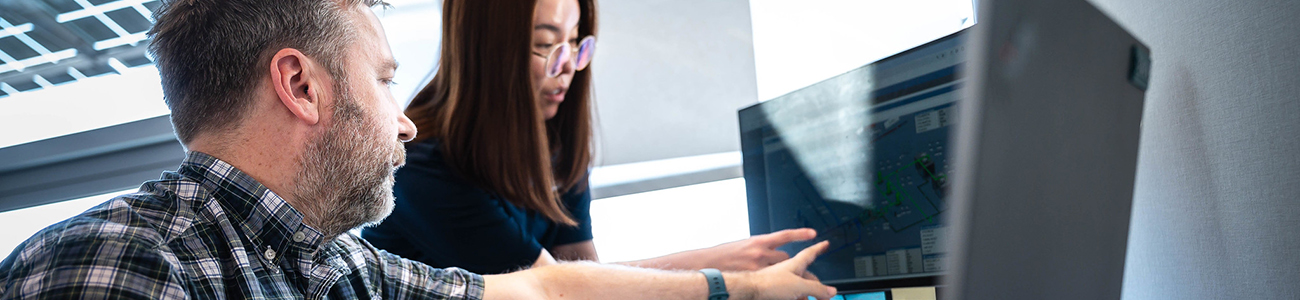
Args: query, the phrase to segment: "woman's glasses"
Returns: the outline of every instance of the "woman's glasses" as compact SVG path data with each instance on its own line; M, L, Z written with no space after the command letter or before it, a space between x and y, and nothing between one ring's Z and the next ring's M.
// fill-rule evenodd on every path
M569 43L560 43L552 47L547 54L537 52L533 52L534 55L546 58L545 68L547 77L555 77L564 71L564 64L572 62L575 72L585 69L591 61L595 45L595 36L587 35L577 44L576 48Z

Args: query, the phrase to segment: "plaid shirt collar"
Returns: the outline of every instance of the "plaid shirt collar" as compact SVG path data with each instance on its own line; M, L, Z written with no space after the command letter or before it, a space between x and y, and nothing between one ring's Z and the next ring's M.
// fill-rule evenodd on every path
M244 233L260 256L271 265L277 265L283 259L294 259L310 264L316 252L332 239L325 238L321 232L303 223L303 215L280 196L248 175L226 162L201 152L190 151L177 173L199 183L200 194L209 193L218 205L221 205L228 218ZM310 271L310 265L302 265L302 271ZM202 198L207 195L198 195Z

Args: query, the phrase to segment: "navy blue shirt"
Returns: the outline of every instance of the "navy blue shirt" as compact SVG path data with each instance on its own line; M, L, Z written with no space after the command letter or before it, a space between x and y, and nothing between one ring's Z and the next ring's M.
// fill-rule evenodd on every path
M394 192L396 203L393 213L379 225L363 230L362 236L376 247L412 260L420 261L437 268L457 267L479 274L496 274L505 273L533 265L544 248L592 240L589 209L591 200L588 188L576 189L561 196L564 205L579 225L575 227L554 223L535 211L519 207L472 184L456 174L445 163L438 140L430 139L419 143L407 143L407 164L396 172Z

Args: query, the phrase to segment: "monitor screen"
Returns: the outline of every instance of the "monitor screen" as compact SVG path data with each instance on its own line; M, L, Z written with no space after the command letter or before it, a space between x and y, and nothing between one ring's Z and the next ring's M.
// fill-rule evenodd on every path
M884 282L883 287L934 285L936 276L943 271L945 226L942 220L950 170L947 152L949 135L956 114L954 105L962 83L960 73L964 60L964 30L780 97L743 109L739 112L744 173L752 234L763 234L784 229L809 227L818 230L818 239L790 244L781 249L791 253L825 239L831 241L830 249L808 268L827 284L854 282Z
M887 291L873 291L871 292L848 292L839 294L829 299L830 300L891 300ZM809 300L816 300L812 297L809 297Z

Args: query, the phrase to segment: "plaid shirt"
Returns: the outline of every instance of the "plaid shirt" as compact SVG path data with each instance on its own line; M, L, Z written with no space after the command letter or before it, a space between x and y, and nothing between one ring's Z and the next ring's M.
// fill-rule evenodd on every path
M144 183L137 193L120 196L72 218L46 228L22 244L0 264L0 299L33 298L246 299L304 298L309 299L396 299L419 298L450 299L482 299L484 288L483 277L460 269L437 269L377 249L351 232L331 239L302 223L303 215L256 180L227 163L202 153L190 152L177 172L165 172L161 179Z

